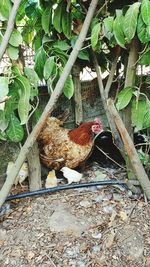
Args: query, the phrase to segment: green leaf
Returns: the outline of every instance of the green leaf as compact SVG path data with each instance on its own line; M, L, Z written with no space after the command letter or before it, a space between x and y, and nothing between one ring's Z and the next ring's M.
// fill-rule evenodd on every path
M22 42L22 35L21 34L18 30L14 29L9 41L9 45L10 44L15 47L18 47Z
M10 0L1 0L0 3L0 20L3 21L7 20L9 17L10 12L12 7L12 4Z
M91 35L91 42L93 50L95 49L99 39L101 26L99 22L98 24L95 25L92 30Z
M9 57L13 60L17 60L19 56L19 49L16 47L9 45L7 50Z
M0 128L1 132L4 132L8 126L8 121L5 116L5 112L1 110L0 111Z
M134 99L132 102L132 122L133 126L135 126L137 131L140 130L142 130L144 127L144 123L145 117L147 113L147 106L146 101L140 100L138 100L138 102Z
M24 131L22 126L20 125L20 121L18 119L15 115L12 115L10 121L9 125L6 131L6 134L9 139L14 142L19 142L23 139L24 135Z
M38 6L38 1L36 0L28 0L25 7L25 12L27 16L27 17L31 19L34 15Z
M139 11L139 8L141 3L137 2L133 4L132 4L127 11L125 15L124 22L124 33L127 39L128 43L130 43L130 42L135 35L137 24L137 19Z
M84 60L90 61L89 54L87 50L81 50L78 55L78 58Z
M145 82L145 83L150 84L150 76L147 76Z
M70 75L69 75L65 83L63 90L64 95L69 99L71 99L72 95L73 97L74 91L74 85L72 80L72 76Z
M20 86L19 95L20 97L18 103L18 111L19 117L21 121L21 125L25 124L28 120L28 118L30 107L30 102L29 104L31 88L29 82L27 78L23 76L18 76L16 79L16 81L19 85Z
M120 110L126 107L129 103L132 97L132 93L133 93L132 87L127 87L123 89L118 95L118 100L116 106L118 110Z
M137 29L137 33L139 40L143 43L148 43L146 42L150 41L150 33L148 33L146 25L143 20L141 14L140 14L138 18Z
M141 65L150 65L150 50L148 51L142 55L142 56L139 62Z
M141 12L143 20L145 24L150 26L150 1L148 0L143 0L142 3L141 8Z
M54 12L53 23L55 29L60 33L62 32L62 7L64 3L63 2L62 0L61 3L59 3Z
M43 47L40 47L37 52L35 56L35 66L34 68L36 72L41 80L43 79L43 71L44 67L47 57L46 53Z
M144 118L143 127L144 129L149 128L150 128L150 102L148 98L146 98L146 103L147 111Z
M30 84L35 88L37 88L39 83L39 78L37 74L34 70L35 69L28 68L30 67L25 67L24 70L25 74L29 80Z
M125 48L125 38L123 30L124 21L124 17L121 15L119 16L117 16L114 22L113 26L113 30L114 34L117 44L118 44L122 47Z
M63 64L64 65L65 65L68 59L68 56L65 52L58 48L53 48L52 50L55 55L58 56L58 57Z
M103 20L103 26L104 36L105 36L110 40L113 35L112 31L113 33L113 26L114 18L110 16L106 18Z
M9 90L8 86L9 82L9 79L6 77L0 77L0 101L3 100L4 97L7 96Z
M50 57L50 59L49 57L45 63L44 68L44 77L47 81L48 79L51 75L55 65L54 57Z
M46 34L48 34L50 30L51 19L52 15L52 8L51 7L47 7L44 11L42 15L42 19L41 24L42 22L42 27Z
M66 51L66 50L70 49L70 45L68 45L68 43L64 40L59 40L55 42L53 46L54 48L58 48L62 50L62 51Z
M5 141L7 140L5 132L1 132L0 130L0 140Z
M69 39L70 39L71 35L72 20L72 16L71 12L67 12L66 9L66 5L63 6L62 17L62 30L65 36Z

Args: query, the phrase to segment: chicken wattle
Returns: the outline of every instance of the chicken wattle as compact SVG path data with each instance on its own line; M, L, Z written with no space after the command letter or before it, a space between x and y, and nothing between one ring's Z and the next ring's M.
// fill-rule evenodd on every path
M78 128L71 130L66 129L62 127L62 122L56 118L50 117L47 121L45 127L39 135L38 139L40 151L40 157L43 164L53 169L58 170L65 166L70 168L74 168L78 166L86 160L90 154L92 150L93 146L93 139L94 133L97 134L102 131L102 125L101 121L97 118L93 121L87 122L82 123Z

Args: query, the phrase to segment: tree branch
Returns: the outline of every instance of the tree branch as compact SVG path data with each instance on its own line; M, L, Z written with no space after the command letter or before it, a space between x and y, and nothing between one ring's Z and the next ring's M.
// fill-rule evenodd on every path
M114 118L115 123L122 138L125 148L126 151L130 160L132 167L136 176L139 181L144 192L149 200L150 200L150 182L142 164L139 158L133 143L131 138L128 132L125 127L125 126L114 105L113 100L109 99L108 100L108 106L110 111Z
M101 98L103 104L104 110L105 110L109 125L114 136L116 144L120 150L121 153L124 158L124 153L123 144L119 134L114 123L114 121L111 115L111 114L108 109L107 104L107 99L105 93L104 87L101 75L101 69L98 63L95 53L93 51L93 59L95 70L97 74L97 78L100 92ZM113 79L112 77L111 79Z
M17 14L18 9L22 0L15 0L14 3L14 4L10 13L10 16L8 21L7 28L0 47L0 62L4 54L8 44L10 38L14 28L15 19Z
M44 125L48 117L51 113L52 112L57 101L62 92L65 82L74 64L85 39L90 25L90 23L93 17L96 6L97 6L98 0L92 0L87 13L82 29L80 33L77 41L64 68L63 72L61 76L56 85L55 89L52 94L38 122L31 133L28 137L25 143L21 149L20 153L14 165L1 190L0 195L0 207L1 207L5 200L14 182L15 178L17 175L26 157L26 156L32 147L36 139Z

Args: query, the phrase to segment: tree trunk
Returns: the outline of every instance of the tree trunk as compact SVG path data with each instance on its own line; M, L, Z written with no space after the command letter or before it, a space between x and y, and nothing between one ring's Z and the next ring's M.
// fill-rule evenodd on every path
M114 118L114 120L122 138L125 148L126 151L131 163L132 168L134 171L134 173L139 181L144 192L149 200L150 200L150 182L142 164L139 158L133 143L131 138L127 130L124 125L122 120L114 105L112 100L110 98L108 101L108 107L110 111Z
M39 143L35 142L32 147L27 156L28 163L29 169L29 187L30 191L39 190L41 187L41 166L39 158L39 153L38 144Z
M138 56L138 41L137 39L133 39L130 46L130 50L129 54L127 67L126 71L126 75L124 88L129 87L131 87L135 85L136 68L137 64ZM133 140L133 130L131 116L131 105L129 102L129 104L123 111L123 120L126 128L132 140ZM129 157L126 157L126 163L128 178L134 180L135 178L134 171L133 171L131 162Z
M124 88L128 87L132 86L131 87L135 85L136 68L137 64L138 56L138 40L134 39L131 43L130 48L126 73L125 83ZM123 120L126 128L131 138L133 139L133 131L131 117L131 105L129 104L123 111Z
M11 172L8 176L1 190L0 195L0 207L1 207L5 200L9 192L22 165L26 157L33 145L37 137L45 124L48 117L51 113L52 112L57 101L63 89L63 87L67 78L71 71L72 67L73 66L75 62L79 52L82 46L88 31L90 24L91 21L93 17L96 6L97 6L98 0L92 0L90 5L81 31L77 41L66 64L62 74L56 85L55 89L52 94L38 122L31 133L28 137L20 152L20 153L13 167Z
M75 107L75 121L78 126L83 120L83 116L82 101L81 89L80 72L80 66L77 64L75 64L73 68L72 73L74 84L74 91L75 89L74 93Z

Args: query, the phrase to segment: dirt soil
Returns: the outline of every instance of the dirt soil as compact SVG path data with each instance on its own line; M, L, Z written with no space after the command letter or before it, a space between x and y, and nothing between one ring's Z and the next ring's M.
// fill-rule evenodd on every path
M139 199L131 199L128 193L120 188L111 186L109 187L98 187L66 191L50 194L35 198L29 198L11 202L12 208L3 216L1 216L0 241L0 266L19 267L49 267L107 267L146 267L150 266L150 213L149 205L143 198Z

